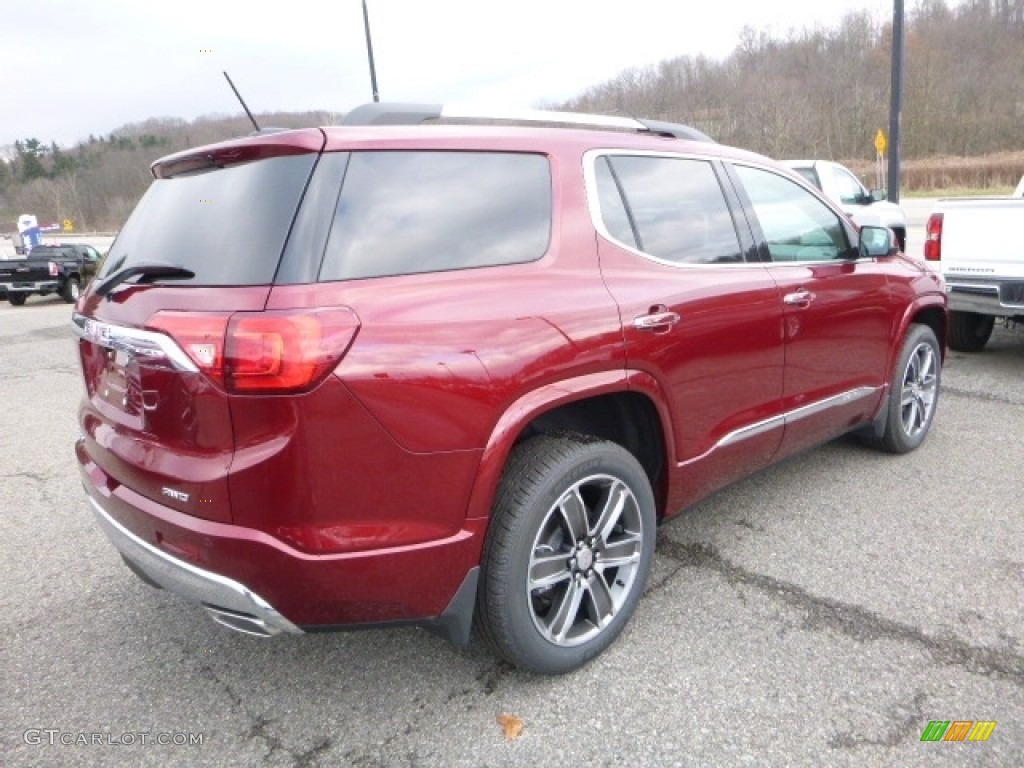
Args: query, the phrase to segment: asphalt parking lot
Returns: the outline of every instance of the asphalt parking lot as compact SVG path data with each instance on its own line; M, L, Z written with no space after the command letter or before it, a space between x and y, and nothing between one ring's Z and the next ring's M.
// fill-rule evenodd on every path
M1024 759L1024 329L1000 329L981 355L949 354L933 433L920 451L898 458L877 454L848 439L836 441L735 485L659 529L655 572L632 624L607 654L577 673L559 678L530 677L498 663L478 646L462 652L420 629L258 639L220 629L199 610L144 585L125 568L86 510L72 454L80 379L69 330L70 307L58 299L33 297L21 309L0 302L0 392L5 418L0 434L0 607L0 753L5 766L712 766L1020 766ZM986 742L921 742L931 720L997 722ZM496 719L506 713L522 721L521 735L508 741Z

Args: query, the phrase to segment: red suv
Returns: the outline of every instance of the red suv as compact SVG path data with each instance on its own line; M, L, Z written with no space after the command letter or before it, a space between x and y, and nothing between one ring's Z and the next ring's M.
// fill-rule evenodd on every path
M168 156L152 165L155 180L128 220L73 315L85 384L76 450L88 499L99 523L136 575L201 605L227 627L262 635L346 627L422 623L464 645L474 625L498 655L526 669L553 674L574 669L607 648L631 617L652 563L656 526L722 486L787 456L854 430L893 454L914 450L925 438L935 413L948 319L941 277L896 250L889 229L861 228L806 183L765 157L722 146L684 125L544 112L473 123L433 106L371 105L352 111L342 126L257 135Z

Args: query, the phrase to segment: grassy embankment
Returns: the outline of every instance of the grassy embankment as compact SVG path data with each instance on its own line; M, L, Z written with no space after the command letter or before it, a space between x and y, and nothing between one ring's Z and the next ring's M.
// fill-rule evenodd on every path
M973 157L932 157L920 159L904 159L901 163L901 195L909 197L933 197L1007 195L1012 192L1024 174L1024 150ZM846 164L865 182L875 179L875 163L856 159Z

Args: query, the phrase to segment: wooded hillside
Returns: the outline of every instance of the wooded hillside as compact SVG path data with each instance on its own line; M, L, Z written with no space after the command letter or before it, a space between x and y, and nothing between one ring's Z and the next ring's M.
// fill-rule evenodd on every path
M888 132L892 35L891 19L878 20L865 12L848 14L835 29L805 29L780 40L746 27L736 51L722 62L699 56L682 56L643 70L628 70L611 80L558 107L573 111L637 115L692 124L720 142L748 148L775 157L812 157L843 160L874 158L873 139L879 127ZM910 159L937 155L966 156L1024 149L1024 0L970 0L954 7L941 0L922 0L906 18L902 156Z
M640 116L692 124L721 142L752 149L774 157L813 157L840 160L863 172L874 158L873 139L879 127L888 130L891 35L891 18L877 19L864 12L847 15L835 28L806 29L778 38L747 28L733 53L723 60L684 55L644 69L629 70L554 108L576 111ZM996 157L976 164L971 184L1015 185L1024 168L1024 0L965 0L955 5L942 0L921 0L907 13L902 155L908 167L938 157ZM151 180L149 165L156 158L177 150L249 133L252 127L241 113L238 117L207 117L192 121L163 117L122 127L66 150L32 137L16 143L13 163L0 162L0 231L12 231L18 214L31 211L43 222L73 220L77 231L118 229ZM258 115L261 126L295 127L336 123L338 114L313 112ZM940 168L957 165L940 159ZM928 176L942 183L943 174Z

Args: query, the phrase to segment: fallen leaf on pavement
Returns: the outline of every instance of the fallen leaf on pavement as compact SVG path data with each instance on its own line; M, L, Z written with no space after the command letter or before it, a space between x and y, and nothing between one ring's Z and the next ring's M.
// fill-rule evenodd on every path
M514 740L520 735L523 729L523 721L519 718L513 715L504 713L497 716L496 720L502 726L506 740Z

